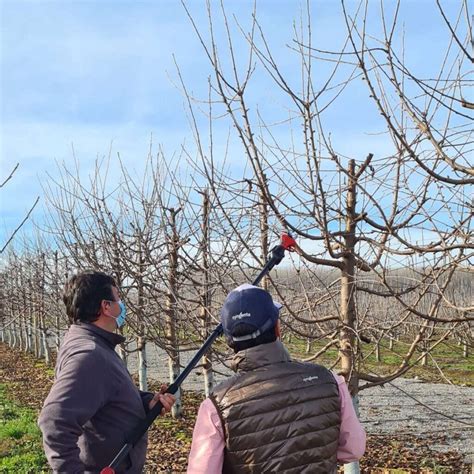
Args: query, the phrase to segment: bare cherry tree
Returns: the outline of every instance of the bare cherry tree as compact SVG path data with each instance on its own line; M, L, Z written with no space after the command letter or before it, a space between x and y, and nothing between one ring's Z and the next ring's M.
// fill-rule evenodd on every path
M404 63L405 44L398 52L395 39L401 34L398 24L400 5L390 15L381 6L375 33L369 30L369 3L364 1L351 13L343 1L339 13L348 30L342 48L334 51L320 50L313 44L312 11L309 4L287 52L295 56L300 73L299 82L277 61L254 9L248 28L227 13L223 5L208 4L208 26L197 25L189 9L184 6L211 67L211 78L207 132L195 116L197 109L195 98L188 91L188 101L203 171L213 189L218 188L242 198L242 181L249 183L250 191L241 202L244 209L263 202L268 206L268 226L290 230L299 238L300 264L314 274L315 267L328 267L331 280L317 285L302 279L288 307L291 316L284 321L302 336L314 337L314 326L319 327L318 335L327 341L323 350L338 344L340 372L346 376L353 394L357 394L360 379L367 381L365 387L391 380L403 374L434 349L455 330L456 324L472 320L472 305L447 298L457 271L465 268L472 256L472 207L467 186L473 183L473 172L467 159L471 150L472 122L465 109L466 101L459 95L470 85L466 75L466 61L473 61L463 46L467 41L460 36L460 22L468 20L466 4L462 2L456 24L453 28L440 7L441 16L447 24L448 52L442 52L441 70L435 79L420 79ZM367 131L383 134L387 142L382 153L372 153L371 139L367 136L365 156L346 156L333 140L324 119L329 111L353 90L358 93L361 78L380 117L376 128L368 124ZM366 324L375 318L377 322L388 317L392 322L382 334L388 334L408 320L415 322L417 329L399 367L390 374L380 375L364 372L364 356L361 342ZM216 141L212 119L226 115L242 146L250 174L239 179L235 172L216 177L212 154L203 152L203 137L209 135ZM266 74L267 85L272 84L273 100L283 104L283 115L255 102L251 89L259 74ZM221 203L221 209L242 242L247 241L244 229L227 204ZM412 272L409 285L396 275L395 268L406 268ZM443 332L433 341L434 326L442 326ZM275 291L285 301L285 290L277 284ZM373 295L372 302L363 304L364 295ZM380 311L380 305L390 308L390 312Z

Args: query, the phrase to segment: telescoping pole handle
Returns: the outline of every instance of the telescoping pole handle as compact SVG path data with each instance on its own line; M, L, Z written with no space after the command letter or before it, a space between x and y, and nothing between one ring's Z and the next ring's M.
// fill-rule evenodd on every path
M108 466L101 470L101 474L115 474L115 468L119 466L133 447L141 438L161 412L164 406L158 401L153 408L148 413L126 437L127 441ZM175 394L184 381L213 343L224 331L220 323L212 332L198 351L172 384L167 389L165 393ZM255 286L270 272L272 268L281 262L285 254L285 250L292 251L296 243L291 234L283 234L281 238L281 243L271 250L271 257L264 266L259 274L252 283Z

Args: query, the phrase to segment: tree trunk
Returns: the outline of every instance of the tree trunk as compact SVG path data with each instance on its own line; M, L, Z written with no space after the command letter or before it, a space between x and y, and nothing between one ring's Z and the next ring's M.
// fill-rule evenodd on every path
M31 353L33 352L33 339L31 323L29 321L27 324L27 351Z
M39 278L40 286L40 309L39 307L40 315L40 334L42 345L43 354L46 364L50 366L51 360L51 352L48 341L48 330L46 324L45 292L46 288L46 260L44 252L41 256L41 266Z
M50 348L48 342L48 335L47 330L43 327L41 330L41 335L43 351L44 356L46 365L50 365L51 363L51 353Z
M119 248L116 235L113 233L113 253L114 251L113 259L114 271L113 269L114 277L115 281L118 288L121 288L122 284L122 270L120 257ZM126 341L120 344L116 349L117 352L123 363L126 368L128 368L128 356L126 348ZM118 333L123 336L123 328L119 328Z
M25 352L27 351L27 339L26 320L22 316L19 321L20 342L20 349Z
M376 341L375 352L376 360L377 362L381 362L380 347L380 339L377 339Z
M211 307L209 283L209 222L210 208L209 193L207 189L203 192L203 210L202 233L201 249L202 257L203 283L201 290L200 301L200 315L202 326L202 334L203 340L206 340L210 333L210 316ZM210 350L202 357L201 361L203 369L204 379L204 388L205 396L208 397L212 391L214 386L213 368L212 361L212 354Z
M16 349L17 345L17 334L15 326L15 324L13 324L12 327L12 342L11 347L14 349Z
M41 358L41 347L39 338L38 325L38 314L36 304L36 296L33 292L31 301L33 314L32 315L32 326L33 348L33 353L36 358Z
M428 348L429 345L428 342L423 341L421 344L421 348L423 352L422 354L421 365L423 366L427 366L428 364L428 353L426 352Z
M60 347L60 343L61 339L60 334L60 319L58 315L56 318L56 322L55 341L55 345L56 351L58 354Z
M344 238L345 242L342 261L343 265L341 277L341 318L344 326L340 334L340 345L341 367L343 373L348 383L349 389L357 405L358 381L358 376L355 364L355 357L357 352L355 335L356 323L355 290L354 278L355 276L355 254L354 256L356 237L355 238L356 224L356 194L355 161L350 159L348 171L348 187L346 201L346 219L345 234ZM344 472L347 474L358 474L360 471L358 461L344 465Z
M168 258L169 262L168 277L168 289L166 299L166 308L165 312L166 318L166 336L168 344L168 352L169 358L168 362L169 368L169 382L173 383L180 373L180 361L178 344L176 331L177 321L176 303L177 281L178 259L178 237L176 227L176 216L177 212L173 209L169 209L170 215L170 226L172 234L168 239ZM176 401L172 409L172 416L175 418L182 416L181 394L179 389L175 395Z
M23 333L23 350L24 352L28 352L29 350L29 339L27 322L25 321L24 320Z
M138 248L138 267L137 288L138 292L137 309L137 316L139 327L139 335L137 339L138 355L138 368L139 386L142 391L148 391L147 374L146 331L146 327L144 322L145 316L144 312L145 302L145 293L143 277L144 273L145 264L142 247L142 235L140 231L137 231L136 237Z
M260 229L261 251L260 260L261 258L261 267L265 264L269 252L268 221L268 216L269 214L267 201L262 187L259 192L259 219ZM263 289L268 290L268 277L266 274L261 281L261 285ZM263 179L266 186L266 176L267 175L263 174Z
M356 239L355 235L356 227L356 194L355 161L350 159L348 171L348 185L346 201L346 222L344 239L345 243L342 260L341 283L341 319L343 327L340 333L340 346L341 370L347 380L350 392L353 396L357 395L358 389L358 378L355 366L356 345L355 330L356 317L355 298L355 286L354 282L355 270L355 257L354 252Z
M24 349L24 335L22 326L21 322L21 318L20 321L18 328L18 333L19 349L23 351Z
M138 368L139 386L140 390L144 391L148 391L147 376L147 363L146 342L146 338L142 336L137 338L138 358Z
M60 331L61 322L59 314L57 314L55 320L55 345L56 353L59 352L61 340ZM56 250L54 254L55 266L55 285L58 297L60 293L59 288L60 275L59 272L59 260L58 251ZM67 258L65 260L66 272L66 282L68 279Z
M34 312L33 316L32 339L33 337L33 353L34 357L39 358L41 354L41 350L38 338L37 325L37 317L35 313Z

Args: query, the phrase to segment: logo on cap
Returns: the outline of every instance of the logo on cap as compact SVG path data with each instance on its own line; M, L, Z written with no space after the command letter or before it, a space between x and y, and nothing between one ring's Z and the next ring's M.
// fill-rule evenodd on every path
M248 318L251 317L251 313L244 313L242 312L238 314L233 316L232 317L233 320L239 320L244 318Z

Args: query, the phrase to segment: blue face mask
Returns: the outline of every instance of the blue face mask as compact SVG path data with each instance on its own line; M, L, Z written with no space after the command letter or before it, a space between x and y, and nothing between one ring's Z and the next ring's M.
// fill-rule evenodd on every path
M116 323L119 328L124 325L126 318L126 309L125 305L122 301L118 301L121 311L119 315L116 319Z

